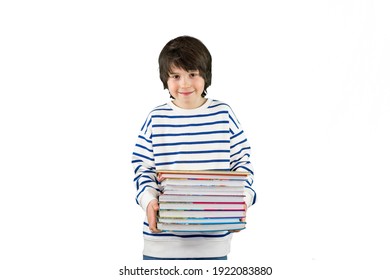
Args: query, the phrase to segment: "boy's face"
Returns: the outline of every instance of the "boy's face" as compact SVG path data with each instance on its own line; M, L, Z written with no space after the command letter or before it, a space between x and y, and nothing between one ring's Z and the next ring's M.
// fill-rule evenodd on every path
M205 82L203 78L200 75L198 70L192 70L188 72L180 68L172 67L169 76L167 83L169 91L173 98L174 98L173 103L177 106L181 108L188 109L192 109L197 108L204 104L205 98L201 96L204 90Z

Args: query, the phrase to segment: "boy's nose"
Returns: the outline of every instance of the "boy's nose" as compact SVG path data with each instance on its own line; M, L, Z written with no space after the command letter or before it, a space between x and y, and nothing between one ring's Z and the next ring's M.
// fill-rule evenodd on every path
M186 88L184 87L189 87L190 85L190 81L188 77L184 77L181 79L181 83L180 86Z

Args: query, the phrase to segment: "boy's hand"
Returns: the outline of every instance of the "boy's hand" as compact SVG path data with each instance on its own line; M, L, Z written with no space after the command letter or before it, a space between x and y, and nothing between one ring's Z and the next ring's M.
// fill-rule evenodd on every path
M157 175L157 179L159 183L160 183L166 179L164 177L163 179L161 173L158 173Z
M153 233L157 233L162 232L158 229L157 228L157 212L159 209L159 207L157 199L153 199L155 200L150 201L150 203L148 204L146 213L148 222L149 224L149 228Z
M230 230L229 232L236 233L234 232L239 232L242 230ZM244 217L240 219L241 222L245 222L246 221L246 217ZM247 206L245 202L244 207L245 213L246 215Z

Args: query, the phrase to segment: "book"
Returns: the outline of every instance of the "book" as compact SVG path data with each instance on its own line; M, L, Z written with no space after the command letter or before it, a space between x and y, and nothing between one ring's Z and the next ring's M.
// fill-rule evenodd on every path
M203 232L208 231L213 231L240 230L245 228L245 223L240 220L245 217L244 185L249 174L245 172L215 171L163 170L158 172L158 177L163 191L159 198L159 211L157 219L157 227L163 231L182 231L186 232L197 231Z
M223 194L227 196L241 196L243 192L242 190L238 191L225 191L209 189L210 190L189 189L186 189L182 190L165 190L162 194L169 195L216 195L221 196L219 195Z
M211 179L218 180L225 179L232 180L245 181L249 174L248 172L224 171L203 171L183 170L159 170L157 172L158 178L161 182L163 179L172 178L197 179Z
M228 194L224 194L218 193L220 194L212 194L206 193L200 194L180 193L177 193L166 192L161 195L160 195L159 199L160 203L165 202L221 202L227 202L225 201L234 202L242 202L244 197L241 192L236 195Z
M245 211L237 209L238 210L228 210L230 211L222 210L180 210L164 209L160 209L159 211L159 215L157 215L161 218L166 218L170 217L181 218L185 217L188 218L192 217L193 218L244 218L245 216Z
M205 224L232 223L237 223L241 222L240 218L223 218L225 217L219 218L209 218L205 217L199 218L183 217L185 218L165 217L159 217L159 222L162 223L184 224Z
M167 209L176 210L226 210L226 211L239 209L244 211L245 207L245 203L243 202L160 202L160 204L159 208L162 210Z
M161 185L165 187L168 186L190 186L188 185L201 187L207 186L216 187L214 186L235 187L241 187L243 186L245 181L244 180L240 180L218 179L211 179L207 180L203 179L194 179L174 178L167 178L161 182Z
M157 225L160 230L165 231L186 232L190 232L195 231L199 232L206 231L215 231L236 230L240 230L245 229L245 222L231 223L206 224L187 224L167 223L163 223L159 222Z

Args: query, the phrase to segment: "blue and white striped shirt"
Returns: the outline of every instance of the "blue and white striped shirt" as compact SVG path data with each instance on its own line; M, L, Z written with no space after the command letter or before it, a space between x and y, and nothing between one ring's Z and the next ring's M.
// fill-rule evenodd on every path
M253 170L250 160L250 147L239 122L228 104L218 101L209 99L201 107L194 109L183 109L176 106L171 102L158 107L151 111L141 129L133 154L132 161L135 173L134 181L137 191L136 201L145 211L149 202L161 195L161 190L156 177L156 171L164 169L175 170L205 170L248 171L250 175L245 188L246 200L248 207L255 203L256 195L252 187L253 181ZM226 239L229 244L225 249L230 246L229 232L221 232L197 235L181 234L170 234L164 233L154 234L149 231L147 223L145 221L144 232L145 238L149 240L148 244L155 239L167 238L173 241L178 238L188 240L193 236L198 239L204 237L210 237ZM153 256L154 250L149 250L145 242L145 253ZM180 248L176 248L177 252L175 257L189 253L180 254ZM213 246L205 242L205 246L213 250ZM155 253L162 257L166 257L166 253ZM222 253L222 249L214 248L216 250ZM203 243L199 239L197 243Z

